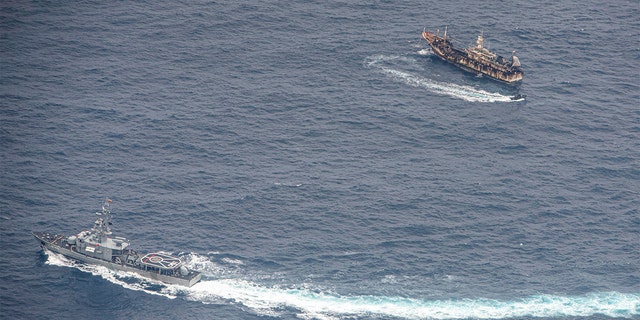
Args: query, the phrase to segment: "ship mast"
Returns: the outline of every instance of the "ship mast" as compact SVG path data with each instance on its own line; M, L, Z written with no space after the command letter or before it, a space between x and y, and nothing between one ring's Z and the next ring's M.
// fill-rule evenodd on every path
M483 37L483 32L480 33L482 34L478 36L476 44L477 45L477 49L483 49L484 38Z
M98 217L92 229L100 237L100 241L102 241L102 238L111 235L111 231L110 227L111 221L111 214L109 208L110 204L113 200L107 198L102 206L102 212L95 212Z

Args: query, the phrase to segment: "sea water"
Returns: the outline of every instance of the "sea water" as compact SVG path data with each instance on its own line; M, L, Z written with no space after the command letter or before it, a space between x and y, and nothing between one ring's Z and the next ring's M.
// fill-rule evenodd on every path
M199 1L75 2L11 1L0 4L0 239L3 249L0 259L0 317L10 319L595 319L640 317L640 43L640 7L636 1L574 1L489 3L396 1L266 2ZM188 266L204 274L202 281L190 288L157 283L132 274L81 264L41 249L29 232L38 231L73 234L90 227L105 197L113 198L114 235L128 237L137 251L161 250L181 256ZM526 73L521 84L507 85L459 69L434 56L419 35L423 29L442 32L446 26L453 43L464 49L482 32L490 49L506 57L515 49ZM523 101L510 100L516 94L527 95Z

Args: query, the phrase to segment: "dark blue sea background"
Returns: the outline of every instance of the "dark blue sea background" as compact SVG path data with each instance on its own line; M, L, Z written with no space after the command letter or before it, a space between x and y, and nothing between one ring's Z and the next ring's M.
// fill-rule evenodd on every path
M0 319L581 319L640 318L640 2L630 1L139 1L8 1L0 5ZM164 251L182 257L187 265L205 275L193 288L165 285L98 267L79 264L40 248L31 231L75 234L94 225L95 213L107 196L113 200L114 235L130 238L137 251ZM511 86L468 73L437 58L419 36L423 29L442 34L446 26L448 35L459 47L470 47L482 31L488 48L508 58L515 49L526 73L521 84ZM511 101L515 94L527 95L525 101Z

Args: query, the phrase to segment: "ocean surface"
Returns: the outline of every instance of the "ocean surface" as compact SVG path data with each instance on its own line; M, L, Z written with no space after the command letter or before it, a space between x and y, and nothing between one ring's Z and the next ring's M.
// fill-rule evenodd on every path
M640 2L628 1L279 1L8 1L0 2L0 318L5 319L583 319L640 319ZM204 273L203 281L191 288L167 285L97 267L79 264L39 248L30 231L74 234L93 225L94 214L107 197L113 200L114 234L132 239L132 246L141 251L160 250L181 256L189 267ZM459 47L469 47L482 31L487 47L508 58L515 49L526 73L521 85L509 85L465 72L435 57L419 34L423 29L442 32L444 28ZM516 94L526 95L524 102L509 99Z

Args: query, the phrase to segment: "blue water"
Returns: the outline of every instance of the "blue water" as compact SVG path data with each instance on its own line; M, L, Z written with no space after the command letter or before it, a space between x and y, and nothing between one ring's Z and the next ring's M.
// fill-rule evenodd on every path
M640 14L638 1L587 1L479 3L471 2L376 1L372 2L204 2L194 1L82 2L6 1L0 4L0 261L0 319L584 319L640 318ZM39 248L30 231L48 231L71 234L90 227L104 197L113 198L114 234L129 238L137 250L164 250L181 256L190 267L204 273L203 281L191 288L164 285L93 266L80 265ZM505 56L516 49L526 73L521 85L504 85L463 71L436 58L419 35L423 28L442 31L446 25L453 42L468 47L482 30L489 48ZM510 95L527 94L525 101L510 101Z

